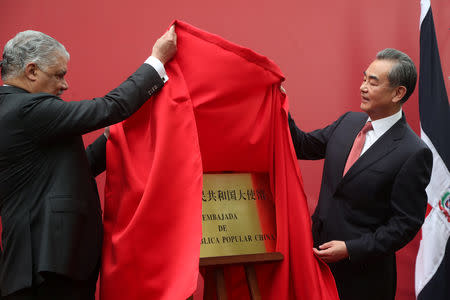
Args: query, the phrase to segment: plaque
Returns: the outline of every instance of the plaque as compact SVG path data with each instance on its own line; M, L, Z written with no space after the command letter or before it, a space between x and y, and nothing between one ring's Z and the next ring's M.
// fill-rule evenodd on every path
M265 173L227 173L225 174L204 174L203 179L202 208L202 234L200 258L266 253L275 251L276 241L275 208L269 182L269 175Z

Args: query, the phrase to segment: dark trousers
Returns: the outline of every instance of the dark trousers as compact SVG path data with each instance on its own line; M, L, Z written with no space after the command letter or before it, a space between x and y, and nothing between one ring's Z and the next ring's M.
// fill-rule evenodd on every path
M329 265L334 277L339 295L340 300L394 300L396 291L396 274L395 255L390 257L374 258L372 260L359 263L356 263L346 260Z
M49 272L42 273L44 281L40 286L20 290L7 296L0 298L3 300L95 300L95 296L96 284L98 276L98 269L97 269L88 280L74 280L68 277Z

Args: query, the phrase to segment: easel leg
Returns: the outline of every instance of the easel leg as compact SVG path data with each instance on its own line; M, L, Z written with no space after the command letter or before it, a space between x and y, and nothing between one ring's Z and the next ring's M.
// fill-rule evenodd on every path
M225 284L224 271L222 267L218 267L215 269L215 273L217 292L217 299L220 300L227 300L226 288Z
M203 300L208 300L213 299L215 298L216 290L216 286L214 272L214 268L210 267L205 268L205 273L203 277L204 279L204 287Z
M246 264L245 267L245 271L249 290L251 297L252 300L261 300L261 296L258 285L255 271L254 266L250 264Z
M204 279L204 290L203 299L206 300L214 299L221 300L227 300L226 288L225 284L224 273L223 267L208 267L205 274ZM215 297L214 295L215 292Z

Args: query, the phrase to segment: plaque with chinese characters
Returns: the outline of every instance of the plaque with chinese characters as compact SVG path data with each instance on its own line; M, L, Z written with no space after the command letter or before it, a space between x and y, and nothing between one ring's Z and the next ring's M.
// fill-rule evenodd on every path
M203 179L202 208L202 234L200 258L265 253L275 251L276 239L275 208L269 183L269 175L265 173L236 173L232 174L204 174Z

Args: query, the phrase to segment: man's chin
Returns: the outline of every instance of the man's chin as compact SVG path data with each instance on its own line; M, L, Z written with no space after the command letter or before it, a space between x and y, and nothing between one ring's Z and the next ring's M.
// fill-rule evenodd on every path
M367 106L365 102L361 102L360 107L360 108L362 111L366 111L367 107Z

